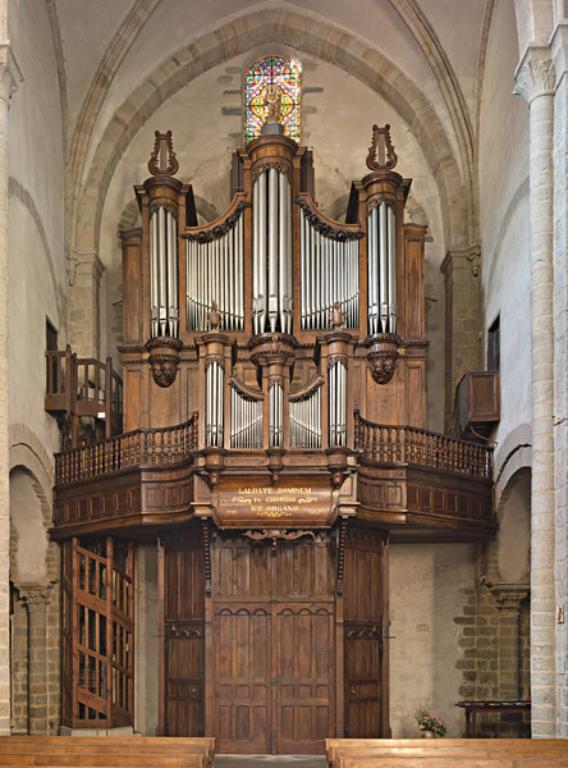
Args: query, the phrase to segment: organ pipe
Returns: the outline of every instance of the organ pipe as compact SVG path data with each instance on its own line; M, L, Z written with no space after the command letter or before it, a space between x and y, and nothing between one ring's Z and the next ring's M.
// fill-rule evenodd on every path
M300 246L301 250L301 327L307 330L332 328L332 312L336 304L340 304L340 309L344 315L346 328L357 328L359 323L359 273L358 240L338 233L324 234L310 220L310 214L303 209L301 220Z
M206 371L206 445L210 447L223 447L224 428L224 371L223 367L219 361L213 359L207 362Z
M290 444L292 448L321 448L321 388L319 386L305 397L298 400L289 402L289 416Z
M279 381L273 380L269 387L269 448L283 448L283 388Z
M255 180L253 188L253 329L256 334L279 331L288 334L292 333L292 237L291 194L290 183L286 174L273 167L261 172Z
M231 391L231 422L230 447L239 449L262 448L262 400L248 397L239 392L233 385Z
M177 221L174 212L165 206L157 206L152 211L150 217L150 262L151 334L152 338L168 336L174 338L178 337L179 311L178 287L177 242Z
M367 219L368 241L367 253L368 257L368 312L369 334L374 335L380 333L396 334L397 313L396 290L396 217L392 206L384 200L369 211Z
M206 241L188 239L186 246L187 276L187 317L188 329L194 331L204 331L209 329L209 316L215 302L221 319L220 328L226 331L242 331L244 326L243 240L242 211L231 226L222 234Z
M330 447L342 447L346 446L347 421L347 366L341 359L332 359L329 366L328 386L329 404L329 443Z

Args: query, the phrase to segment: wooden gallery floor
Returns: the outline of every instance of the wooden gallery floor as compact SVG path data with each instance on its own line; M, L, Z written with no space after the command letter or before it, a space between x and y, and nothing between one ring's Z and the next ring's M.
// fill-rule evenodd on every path
M325 757L321 756L269 755L220 755L215 757L214 764L214 768L250 768L282 768L324 768L325 764Z

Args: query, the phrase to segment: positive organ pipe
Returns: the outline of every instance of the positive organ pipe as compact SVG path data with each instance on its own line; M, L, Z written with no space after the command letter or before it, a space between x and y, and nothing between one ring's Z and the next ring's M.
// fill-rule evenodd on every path
M329 441L330 447L342 447L346 445L347 422L347 365L341 360L335 359L330 362L328 379L329 413Z
M270 383L269 390L269 444L270 448L279 448L283 447L283 388L279 381L274 380Z
M292 239L291 192L290 183L286 174L273 166L260 172L253 184L253 329L256 334L279 331L288 334L292 333Z
M396 219L393 207L387 202L382 200L368 212L367 222L368 242L368 313L369 333L373 335L380 333L396 334L397 309L396 294Z
M290 444L292 448L321 448L321 387L317 386L310 394L303 398L289 403Z
M238 449L257 448L262 447L262 400L248 397L239 392L233 385L231 391L231 422L230 447Z
M168 336L174 338L178 337L179 309L178 286L177 231L177 220L174 212L165 206L158 206L152 209L150 217L150 262L151 334L152 338Z
M224 368L218 360L207 360L206 373L206 445L213 447L223 447L224 425Z
M187 271L187 317L188 329L192 331L203 331L209 329L209 316L215 302L220 316L220 328L227 331L231 330L242 331L244 326L243 241L242 210L222 234L213 233L204 240L188 237L186 247Z
M359 323L359 272L358 239L343 232L330 231L326 233L312 221L313 217L308 210L302 209L300 246L301 250L301 327L307 330L332 328L332 314L337 303L344 316L346 328L357 328Z

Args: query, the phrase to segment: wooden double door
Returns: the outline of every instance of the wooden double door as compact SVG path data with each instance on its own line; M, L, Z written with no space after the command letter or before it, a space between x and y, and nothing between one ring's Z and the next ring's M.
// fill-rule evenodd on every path
M325 739L346 730L352 736L384 736L384 687L382 623L384 608L381 588L383 563L382 538L378 546L356 536L345 551L345 575L350 580L345 603L337 593L337 543L335 532L316 534L291 542L252 541L244 535L213 534L210 550L210 590L203 565L204 559L197 530L166 545L163 561L165 622L165 686L163 732L169 735L214 735L218 753L322 753Z

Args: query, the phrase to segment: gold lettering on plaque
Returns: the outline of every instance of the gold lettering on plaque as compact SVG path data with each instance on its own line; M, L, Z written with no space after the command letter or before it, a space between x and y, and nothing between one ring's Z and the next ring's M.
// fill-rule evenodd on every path
M244 486L237 489L228 501L229 505L235 505L234 510L228 510L229 514L239 514L240 510L250 512L259 517L270 518L278 518L293 513L304 512L310 513L307 507L316 503L318 499L310 487L281 488L252 486Z

